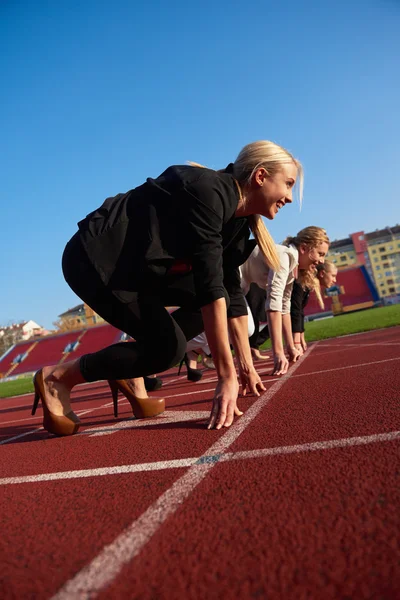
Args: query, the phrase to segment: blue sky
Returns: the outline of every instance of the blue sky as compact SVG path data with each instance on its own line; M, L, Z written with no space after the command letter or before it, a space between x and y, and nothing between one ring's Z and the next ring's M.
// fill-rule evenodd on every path
M108 197L140 185L147 176L156 176L169 165L193 160L218 169L234 159L243 145L258 139L270 139L287 147L303 162L305 170L305 192L302 212L296 204L286 207L268 226L276 242L310 224L323 225L334 240L360 230L369 231L400 222L398 182L400 118L400 5L397 0L269 1L206 0L200 3L172 2L92 1L29 2L5 1L0 4L0 62L3 92L0 99L1 208L0 325L31 318L48 328L60 313L80 302L63 280L60 263L65 244L76 231L76 223Z

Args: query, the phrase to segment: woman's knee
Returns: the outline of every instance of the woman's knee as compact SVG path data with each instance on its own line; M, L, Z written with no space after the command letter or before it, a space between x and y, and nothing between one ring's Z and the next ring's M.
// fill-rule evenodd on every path
M183 332L179 330L179 333L173 338L168 338L164 340L159 340L158 348L155 353L154 346L152 352L152 360L151 360L155 373L164 371L170 369L181 361L185 355L187 342Z

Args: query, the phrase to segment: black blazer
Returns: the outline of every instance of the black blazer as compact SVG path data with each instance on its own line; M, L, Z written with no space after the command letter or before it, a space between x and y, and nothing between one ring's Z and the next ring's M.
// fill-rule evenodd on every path
M139 291L149 286L163 284L179 265L187 265L187 270L191 270L197 302L200 307L222 297L229 296L236 317L247 312L240 286L239 266L247 259L256 242L249 242L250 231L247 218L234 218L239 199L237 185L231 174L192 166L171 166L156 179L149 178L144 184L128 192L105 200L102 206L78 223L80 237L89 259L99 274L104 284L114 290Z
M308 302L310 293L309 289L304 289L296 279L293 285L292 293L291 298L291 313L292 333L304 333L304 310Z

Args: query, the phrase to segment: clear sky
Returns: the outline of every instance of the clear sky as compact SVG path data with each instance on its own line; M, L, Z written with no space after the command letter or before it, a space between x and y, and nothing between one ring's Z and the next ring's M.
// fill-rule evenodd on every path
M305 192L302 212L296 204L284 208L268 226L276 242L310 224L324 226L333 240L360 230L369 231L400 222L398 182L400 158L400 4L398 0L303 0L269 1L205 0L201 2L62 0L56 2L5 0L0 3L0 70L1 76L0 123L1 223L0 250L0 324L31 319L50 329L58 314L80 302L63 280L60 263L65 244L76 231L76 223L109 196L128 190L163 171L168 165L193 160L218 169L233 161L243 145L258 139L270 139L290 149L305 165Z

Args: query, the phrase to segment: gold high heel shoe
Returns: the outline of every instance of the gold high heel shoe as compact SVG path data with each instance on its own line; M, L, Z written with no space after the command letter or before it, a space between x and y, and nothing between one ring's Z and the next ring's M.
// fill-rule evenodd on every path
M39 400L41 400L43 409L43 428L49 432L59 436L65 436L72 435L78 431L80 423L78 416L71 410L67 415L56 415L50 412L46 404L45 395L45 387L42 369L40 369L34 376L33 382L34 384L35 394L31 414L35 415Z
M133 394L129 385L129 380L107 380L112 393L114 409L114 416L118 417L118 391L120 391L130 403L134 415L137 419L154 417L164 412L165 408L165 398L138 398Z

